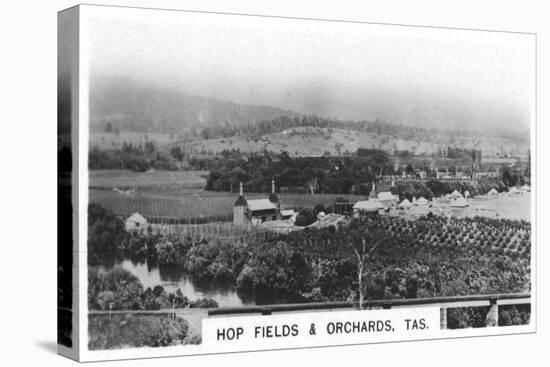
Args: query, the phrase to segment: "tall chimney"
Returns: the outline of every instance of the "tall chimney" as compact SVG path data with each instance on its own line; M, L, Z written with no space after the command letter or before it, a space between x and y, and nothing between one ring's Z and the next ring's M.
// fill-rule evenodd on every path
M239 192L240 196L243 196L243 184L244 183L240 182L240 187Z
M272 193L275 194L275 181L276 180L272 179Z

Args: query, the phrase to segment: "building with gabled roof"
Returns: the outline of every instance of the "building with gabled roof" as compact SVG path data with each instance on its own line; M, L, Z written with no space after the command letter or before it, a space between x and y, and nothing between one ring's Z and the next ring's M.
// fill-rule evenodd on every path
M147 219L140 214L136 212L126 219L125 223L125 227L126 231L131 232L144 232L146 229L148 223Z
M377 200L386 206L390 206L398 202L399 198L397 195L393 195L390 191L385 191L387 192L382 192L378 193L377 198Z
M412 203L407 199L405 199L399 203L399 206L397 206L401 209L408 209L412 207Z
M240 182L240 191L239 196L236 201L233 208L233 222L239 224L250 223L248 222L257 223L261 223L266 221L277 220L280 216L280 204L279 199L275 192L275 183L273 179L272 184L272 191L269 197L264 199L246 199L243 192L243 184Z

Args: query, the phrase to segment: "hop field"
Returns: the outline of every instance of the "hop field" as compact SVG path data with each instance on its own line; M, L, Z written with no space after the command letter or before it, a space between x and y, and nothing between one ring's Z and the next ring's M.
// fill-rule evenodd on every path
M89 195L90 203L98 204L121 216L128 216L136 212L141 214L153 223L175 224L195 224L219 221L232 221L233 205L237 198L236 194L218 193L213 194L209 193L197 192L192 194L178 195L155 195L138 192L123 193L105 190L89 189ZM305 208L311 208L318 204L322 204L326 207L333 205L337 198L342 197L351 202L366 199L362 196L327 194L279 194L282 209L292 209L299 210ZM267 198L268 194L262 193L245 194L247 199Z
M215 240L229 241L237 243L254 243L264 241L269 241L278 237L279 234L271 230L258 226L250 224L241 225L230 222L211 222L213 223L197 224L170 225L156 224L151 225L152 233L157 233L166 236L175 236L182 239L189 239L195 243L206 241L209 242Z

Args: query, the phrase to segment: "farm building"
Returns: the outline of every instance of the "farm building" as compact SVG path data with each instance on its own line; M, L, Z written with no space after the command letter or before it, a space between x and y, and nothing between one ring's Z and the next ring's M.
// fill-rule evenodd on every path
M412 207L412 203L407 199L405 199L399 204L399 208L402 209L408 209Z
M421 197L415 201L415 205L420 206L425 206L429 204L429 201L423 197Z
M131 232L141 232L146 230L148 222L147 221L142 215L136 212L126 219L125 226L126 231Z
M275 192L275 184L272 180L272 191L268 199L259 199L247 200L244 196L242 182L240 185L240 193L233 207L233 222L239 224L250 222L258 224L267 221L277 220L280 216L280 204L279 199Z
M377 200L385 206L390 206L394 204L398 201L398 197L397 196L392 194L390 191L385 191L387 192L382 192L378 193L377 198Z
M251 219L261 219L261 222L272 220L276 220L278 216L277 204L272 202L268 199L256 199L254 200L248 200L248 208L250 212Z
M283 219L287 220L298 214L292 209L287 209L289 210L280 210L280 215L281 219Z

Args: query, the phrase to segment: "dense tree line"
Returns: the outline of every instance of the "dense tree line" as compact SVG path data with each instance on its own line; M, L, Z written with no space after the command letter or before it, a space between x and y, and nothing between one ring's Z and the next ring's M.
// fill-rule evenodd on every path
M290 192L346 194L368 194L371 188L370 184L379 173L393 173L393 166L387 153L379 150L372 150L359 156L341 157L304 157L294 158L285 153L277 155L271 154L257 154L239 162L232 162L225 166L210 171L205 190L237 192L241 181L247 192L270 192L272 179L276 180L278 190Z
M527 175L518 174L517 172L514 172L507 168L503 170L502 176L502 180L504 184L510 187L512 186L523 185L529 182L530 182L530 177ZM530 172L525 172L528 173Z
M291 157L285 153L278 155L266 153L252 156L246 160L233 157L226 160L212 160L210 165L200 166L210 170L205 190L237 192L241 181L246 192L269 192L271 188L271 180L276 179L278 191L289 192L369 195L375 176L381 174L394 174L392 160L387 153L374 149L359 149L356 156L344 157ZM504 170L502 178L483 178L475 182L444 182L433 178L426 182L397 183L392 189L393 193L400 196L401 200L405 198L410 199L422 196L428 199L452 193L455 190L463 193L467 191L473 196L485 194L494 188L498 191L507 191L507 187L521 183L519 176ZM409 164L404 171L414 176L414 167Z
M399 124L393 124L378 120L372 121L362 120L358 121L348 120L341 120L321 117L313 114L309 115L282 116L271 119L259 121L253 124L208 126L202 129L199 137L206 139L226 138L237 135L252 136L258 136L280 132L289 129L296 128L309 127L358 131L381 135L388 135L394 138L425 140L431 141L436 134L443 134L451 136L474 136L474 132L470 132L458 130L443 130L432 128L423 128L410 126Z

